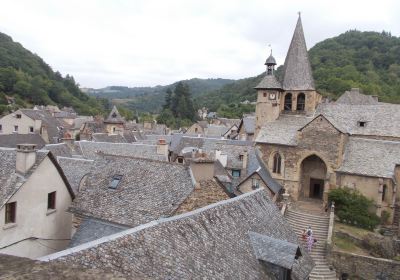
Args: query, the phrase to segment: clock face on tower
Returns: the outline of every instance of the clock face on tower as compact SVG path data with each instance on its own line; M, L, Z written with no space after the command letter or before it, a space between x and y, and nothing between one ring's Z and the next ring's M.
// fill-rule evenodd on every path
M271 100L275 100L276 98L276 94L274 93L269 93L269 99Z

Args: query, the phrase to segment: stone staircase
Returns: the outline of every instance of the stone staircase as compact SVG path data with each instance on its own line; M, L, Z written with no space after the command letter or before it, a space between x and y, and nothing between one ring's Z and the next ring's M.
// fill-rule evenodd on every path
M316 279L335 280L337 279L335 271L331 269L326 259L326 250L325 246L327 238L328 233L329 221L329 216L321 214L321 215L307 213L304 211L290 209L285 212L285 217L296 233L299 237L299 241L303 242L302 234L303 230L311 226L313 232L313 236L317 239L317 243L315 243L310 254L314 261L316 265L312 271L310 275L310 280ZM305 241L304 244L304 248L307 248Z

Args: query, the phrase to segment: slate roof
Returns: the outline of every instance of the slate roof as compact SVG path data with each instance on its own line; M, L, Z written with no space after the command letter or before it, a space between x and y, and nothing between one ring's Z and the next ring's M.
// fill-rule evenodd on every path
M309 61L307 49L301 20L301 17L299 16L296 26L289 48L285 61L284 65L283 76L283 81L282 85L284 90L313 90L315 89L310 62Z
M94 165L94 160L89 160L67 157L57 157L58 162L62 169L72 188L75 194L78 194L79 186L83 177L88 174L89 174L91 170Z
M68 145L64 143L59 143L57 144L48 144L42 149L47 150L52 152L52 153L56 158L61 156L62 157L72 157L72 152Z
M340 130L353 135L371 135L391 137L400 137L400 105L396 104L380 103L373 105L352 105L328 103L330 104L321 104L318 106L316 114L321 114L325 117L336 127ZM363 128L358 125L360 121L367 122Z
M92 136L92 141L97 142L101 142L118 143L127 143L125 137L119 134L98 133L93 133Z
M76 144L79 148L83 157L87 159L96 159L100 157L104 154L112 155L129 156L159 160L167 160L166 156L157 154L157 145L151 145L135 143L136 144L126 143L113 143L101 142L81 141L77 141Z
M68 247L73 247L98 239L102 237L108 236L122 231L128 229L128 227L115 224L107 222L92 218L84 218L76 232L73 236L70 242Z
M360 89L356 88L353 88L349 91L345 91L338 99L335 103L339 104L358 105L372 105L377 104L379 103L377 99L370 95L366 95L361 93Z
M0 254L0 263L1 279L25 280L23 279L38 280L50 279L53 280L67 280L71 279L84 280L118 280L127 279L120 274L112 273L98 269L89 269L81 266L67 265L62 263L44 262L16 256Z
M263 79L260 82L255 88L256 89L282 89L282 85L281 84L274 75L265 75Z
M265 65L272 64L270 65L275 65L277 64L275 59L272 55L272 50L270 55L266 60Z
M286 115L282 114L276 121L270 122L266 122L261 129L255 140L258 143L281 144L279 145L296 146L297 144L297 131L313 119L312 117L308 117L301 115Z
M340 172L386 178L394 178L394 173L395 165L400 163L400 142L396 141L389 141L377 140L354 137L350 137L346 146L342 166L337 170Z
M297 253L300 253L300 249L298 244L285 241L280 239L274 238L268 236L253 232L249 232L250 241L252 245L256 258L273 264L287 269L291 269L295 263Z
M43 139L39 134L33 133L35 134L10 134L4 135L6 134L0 134L0 147L5 147L14 148L19 144L27 144L27 143L31 144L35 144L38 149L44 147L46 143Z
M162 217L170 216L192 191L194 187L192 181L188 168L178 164L144 159L132 158L120 156L108 156L101 160L95 161L94 165L86 181L84 186L77 195L71 207L71 211L85 216L89 216L119 224L131 226L137 226ZM123 175L116 189L109 188L112 178L116 175Z
M246 134L254 134L255 130L255 117L253 116L247 116L249 117L244 117L241 121L241 122L238 128L238 132L240 130L243 125L244 128L244 132L245 130Z
M213 204L191 212L169 218L159 220L109 236L41 258L39 259L83 265L87 267L109 269L130 276L158 279L267 279L264 265L256 257L249 235L249 231L291 243L298 244L297 236L272 202L262 190L257 190L238 197ZM306 279L314 265L309 255L302 249L302 257L295 261L292 267L292 278L297 279Z
M50 143L55 143L59 142L55 139L62 137L62 133L59 128L60 127L62 126L62 123L60 122L48 112L46 111L30 109L20 109L21 112L27 116L34 120L41 120L42 122L42 126L46 126L49 139Z
M215 136L220 137L224 135L229 129L229 128L224 125L214 125L210 124L206 129L205 134L207 136Z
M283 189L283 187L274 179L272 177L270 173L264 163L261 157L260 152L258 149L252 149L248 155L247 177L241 181L237 188L239 188L240 184L247 180L250 177L254 174L257 173L267 185L275 194L280 193Z
M60 175L64 181L67 188L70 193L72 198L74 197L74 194L67 179L61 169L53 155L49 151L45 151L41 150L36 152L36 162L29 171L25 175L17 174L16 169L16 149L8 148L0 148L0 210L4 205L20 188L28 179L44 159L48 156L55 166L60 173Z
M114 104L113 108L108 116L104 121L104 123L108 123L123 124L125 123L125 119L121 116L118 110Z

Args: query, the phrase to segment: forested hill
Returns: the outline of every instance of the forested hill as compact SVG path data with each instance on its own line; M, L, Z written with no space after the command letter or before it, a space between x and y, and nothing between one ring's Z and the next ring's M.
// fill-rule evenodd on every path
M318 91L324 95L335 99L345 91L353 87L361 88L365 94L378 95L381 101L396 103L400 103L400 38L393 36L386 32L379 33L375 32L349 31L336 37L325 40L317 44L309 50L309 54L316 86ZM262 78L263 74L256 77L239 80L220 89L198 97L196 101L201 106L206 106L213 110L223 111L234 103L246 100L255 101L256 97L254 88ZM281 78L282 65L277 70L278 78Z
M73 106L78 113L95 115L103 112L107 106L107 100L98 100L85 94L80 90L73 77L68 75L64 78L59 72L55 72L37 55L32 53L21 45L5 34L0 33L0 114L5 113L12 108L6 106L7 102L5 95L15 97L16 103L15 107L27 107L36 104L42 105L55 104L61 107L66 106Z

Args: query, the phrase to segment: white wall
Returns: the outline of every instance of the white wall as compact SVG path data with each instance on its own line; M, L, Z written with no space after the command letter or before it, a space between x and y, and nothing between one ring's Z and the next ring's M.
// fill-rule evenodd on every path
M11 198L8 202L17 202L16 217L16 225L9 228L10 224L5 225L5 207L0 208L0 248L31 237L37 237L41 239L35 241L31 240L24 241L3 249L0 249L0 253L8 254L30 258L34 258L53 253L57 251L65 249L69 242L71 236L72 220L72 215L66 212L72 201L71 197L63 181L56 168L47 156L29 178L15 194ZM47 209L47 194L56 190L56 211L50 214ZM55 239L60 241L47 241L42 239Z
M15 112L5 116L4 117L0 119L0 124L2 125L2 129L1 134L13 134L14 132L14 126L18 124L18 134L29 134L30 132L29 127L32 126L34 127L34 132L38 133L40 132L41 122L40 120L33 120L25 115L19 110ZM21 118L17 118L15 114L21 114Z

